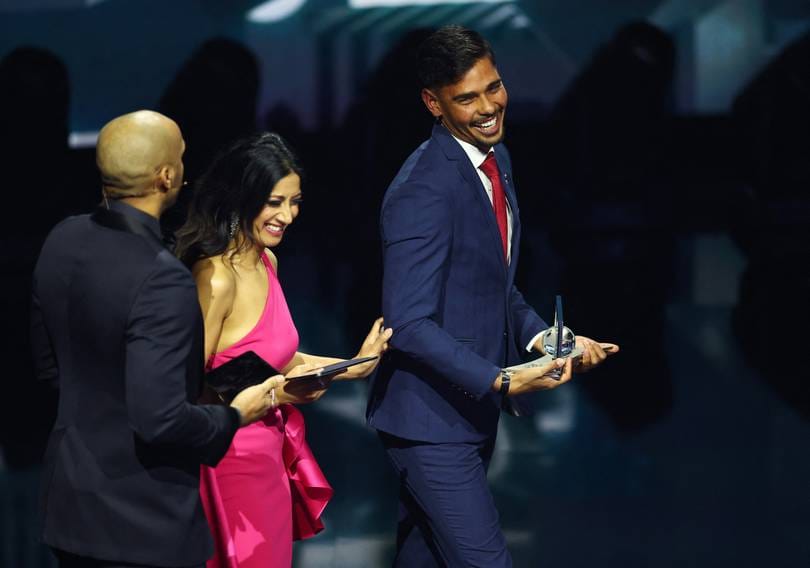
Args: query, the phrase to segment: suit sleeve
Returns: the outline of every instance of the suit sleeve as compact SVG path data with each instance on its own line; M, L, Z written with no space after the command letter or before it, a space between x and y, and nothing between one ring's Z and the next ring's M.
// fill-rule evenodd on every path
M549 327L540 316L535 312L533 308L526 303L522 295L513 284L510 294L510 309L512 314L513 332L521 348L525 348L538 334Z
M187 366L192 359L190 354L200 322L199 307L193 281L188 273L180 266L162 262L141 287L130 312L126 342L126 404L129 422L134 431L147 443L163 445L180 446L198 455L201 462L214 466L224 455L239 425L239 413L229 406L207 405L195 405L187 401ZM195 361L191 364L203 364Z
M30 334L31 346L34 362L34 367L37 380L49 384L55 388L58 387L58 370L56 359L48 332L45 323L37 288L37 282L35 273L32 291L30 317Z
M387 200L383 208L381 220L384 250L383 313L387 325L393 328L392 347L408 355L477 398L487 394L501 369L458 342L436 323L445 289L443 284L450 259L452 240L452 206L438 189L421 184L405 183Z

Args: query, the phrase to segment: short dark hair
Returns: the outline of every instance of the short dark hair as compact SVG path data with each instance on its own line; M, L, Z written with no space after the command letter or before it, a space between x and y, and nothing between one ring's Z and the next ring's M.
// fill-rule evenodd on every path
M421 45L417 55L417 71L420 82L423 88L439 88L458 82L481 58L488 57L495 65L495 56L489 43L477 32L459 25L448 25L440 28L427 37Z
M194 192L185 224L177 232L176 255L188 266L201 259L225 253L232 237L231 224L236 222L244 237L238 252L256 244L252 231L252 223L261 211L272 189L283 178L292 173L302 176L302 170L294 153L280 136L274 133L265 132L255 134L234 142L216 157L194 187Z

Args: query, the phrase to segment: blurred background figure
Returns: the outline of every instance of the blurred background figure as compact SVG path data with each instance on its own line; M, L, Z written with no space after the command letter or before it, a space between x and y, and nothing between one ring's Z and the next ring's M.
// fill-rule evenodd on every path
M198 178L224 145L240 137L253 133L257 126L257 99L259 87L259 64L254 54L241 43L225 38L214 38L203 43L182 66L169 84L158 102L158 110L176 121L184 134L187 144L187 150L184 157L188 179L193 181ZM189 192L184 192L176 205L161 223L167 235L174 232L183 222L190 198Z
M432 123L430 115L426 113L420 99L413 95L421 90L416 74L416 50L431 30L418 29L407 32L396 42L371 71L356 100L349 109L336 134L337 138L345 142L336 147L337 152L327 154L337 158L333 168L320 171L333 171L337 173L340 185L352 189L344 195L329 191L332 204L347 198L352 214L352 221L341 235L337 250L342 251L351 266L363 266L362 270L353 271L347 283L346 302L358 316L352 323L355 336L363 332L363 321L373 316L381 301L382 270L381 249L378 226L383 193L395 175L409 151L425 140Z
M582 388L600 404L620 431L635 431L662 417L671 407L673 394L664 340L665 308L674 279L675 217L673 189L661 174L665 170L672 112L671 91L675 62L675 47L672 38L661 29L642 21L623 26L597 53L552 110L543 148L552 179L539 181L538 185L550 187L542 197L535 195L533 212L552 209L547 217L552 245L562 259L561 289L565 291L568 320L601 336L617 338L634 357L617 359L603 370L606 379L583 382ZM592 275L600 275L600 295L592 294Z
M735 163L745 177L745 191L735 205L733 233L747 260L747 265L740 284L740 299L734 313L734 331L747 358L779 396L806 418L810 418L810 392L805 377L792 356L773 356L784 352L787 338L806 336L805 324L810 316L810 248L806 244L810 235L810 83L810 34L804 34L789 46L751 81L735 100L732 114L739 137L739 151Z
M0 62L0 158L8 187L17 189L7 192L7 205L11 211L30 211L36 206L37 215L11 214L2 229L4 236L30 237L45 233L67 213L93 204L101 195L90 184L79 193L79 200L71 199L71 189L79 187L87 179L77 179L78 170L74 154L68 146L69 126L70 87L67 69L60 58L48 50L32 47L20 47L5 55Z
M3 172L4 200L7 214L0 230L0 249L2 253L2 314L7 328L0 352L4 365L4 395L0 418L0 442L8 475L5 481L10 491L4 493L1 551L12 547L19 553L6 559L37 565L48 560L49 554L37 544L36 516L38 469L55 414L56 394L47 386L35 383L28 329L31 274L44 237L54 224L74 208L87 208L100 196L98 186L84 185L87 170L79 156L68 148L70 88L67 70L62 60L49 50L32 47L18 47L3 56L0 62L0 166ZM19 403L24 400L38 402L31 405Z

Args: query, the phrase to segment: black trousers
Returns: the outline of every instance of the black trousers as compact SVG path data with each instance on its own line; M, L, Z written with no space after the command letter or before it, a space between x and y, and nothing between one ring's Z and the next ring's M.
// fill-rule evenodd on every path
M158 566L113 562L86 557L70 553L57 549L52 550L58 561L60 568L167 568L164 566ZM205 564L199 564L181 568L204 568Z

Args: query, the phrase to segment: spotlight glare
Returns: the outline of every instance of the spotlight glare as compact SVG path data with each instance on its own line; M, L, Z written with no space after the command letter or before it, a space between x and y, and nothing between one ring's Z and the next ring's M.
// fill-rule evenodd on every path
M69 134L68 143L69 147L73 149L95 148L99 133L98 131L74 131Z
M349 7L355 9L386 7L428 6L430 5L453 4L490 4L510 2L514 0L349 0Z
M306 0L270 0L260 4L249 11L246 18L249 22L256 23L271 23L283 20L290 16L298 10L305 4Z

